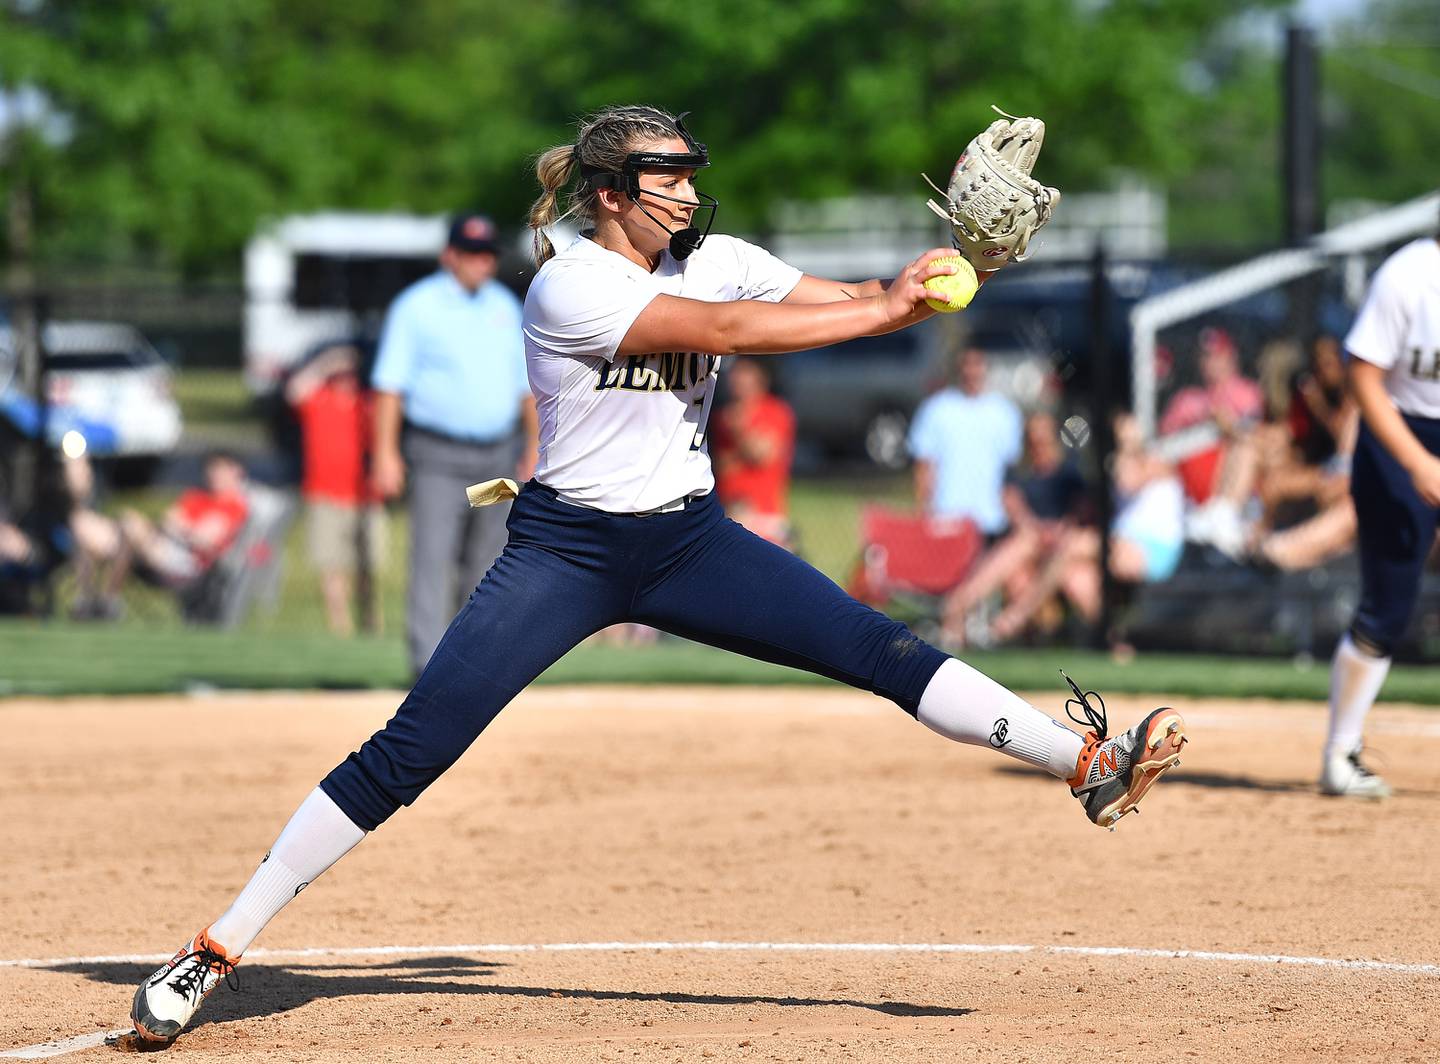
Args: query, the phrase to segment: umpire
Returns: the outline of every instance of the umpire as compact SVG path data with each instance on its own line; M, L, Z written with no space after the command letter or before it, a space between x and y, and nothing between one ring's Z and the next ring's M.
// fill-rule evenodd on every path
M519 300L495 278L498 258L495 228L486 216L466 213L453 219L438 271L405 289L390 307L384 326L373 377L375 391L373 479L377 492L386 499L400 495L409 481L410 555L407 601L407 641L413 673L420 674L459 606L505 546L508 506L468 509L466 484L503 475L528 480L536 459L538 420L525 369Z

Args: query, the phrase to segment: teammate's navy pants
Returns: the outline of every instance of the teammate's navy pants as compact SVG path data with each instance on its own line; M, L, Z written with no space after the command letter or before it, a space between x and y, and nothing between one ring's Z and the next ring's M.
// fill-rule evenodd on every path
M633 621L756 658L804 669L883 695L914 715L921 695L946 655L913 636L905 626L858 602L805 562L727 519L712 493L676 512L642 517L610 514L560 502L550 488L530 482L511 507L508 545L450 626L416 684L393 718L321 782L321 787L359 827L372 831L402 805L408 805L461 756L502 708L543 671L586 637L614 623Z
M1352 464L1351 491L1356 508L1363 592L1352 626L1357 635L1389 654L1405 633L1418 600L1424 564L1435 538L1440 510L1423 502L1406 471L1362 421ZM1440 455L1440 420L1403 415L1407 425L1430 453Z

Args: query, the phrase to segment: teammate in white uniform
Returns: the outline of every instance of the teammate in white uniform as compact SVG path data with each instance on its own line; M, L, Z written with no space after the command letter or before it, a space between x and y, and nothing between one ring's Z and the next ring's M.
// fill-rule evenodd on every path
M1376 798L1388 796L1391 788L1361 762L1363 722L1387 675L1394 648L1406 631L1417 601L1426 558L1434 541L1440 510L1440 239L1417 239L1394 253L1377 272L1360 313L1344 344L1351 355L1350 383L1362 416L1352 469L1351 488L1357 514L1363 593L1350 629L1342 638L1332 660L1329 728L1319 784L1326 794Z
M543 154L536 169L544 191L530 216L543 266L529 291L524 318L527 362L541 420L539 468L511 507L508 545L453 623L397 714L308 795L234 904L137 989L131 1010L138 1034L147 1042L170 1042L280 908L400 807L411 803L455 761L513 696L583 638L613 623L637 621L692 639L825 675L888 697L932 729L957 741L986 746L1066 780L1093 822L1112 827L1178 759L1185 737L1179 713L1159 708L1123 735L1108 737L1103 702L1077 688L1066 710L1091 732L1082 737L974 670L917 639L902 625L857 602L805 562L727 519L715 498L704 434L721 359L728 354L791 351L899 329L929 316L923 281L948 269L933 264L949 250L928 251L892 281L847 284L806 276L743 241L706 236L716 203L694 190L693 178L709 157L676 117L652 108L611 108L582 125L577 142ZM571 209L587 227L579 242L556 257L543 231L559 215L557 192L578 176ZM704 232L693 223L708 208Z

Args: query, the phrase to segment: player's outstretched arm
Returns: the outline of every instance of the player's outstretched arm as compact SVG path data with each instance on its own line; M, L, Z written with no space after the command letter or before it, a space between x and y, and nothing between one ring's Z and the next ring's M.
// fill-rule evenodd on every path
M894 283L894 279L877 279L860 282L843 282L806 274L782 302L788 304L811 304L870 298L883 293ZM977 280L981 286L997 271L977 271Z
M618 355L642 354L660 351L701 351L714 354L761 354L797 351L886 332L923 320L933 313L923 302L928 294L923 283L930 278L954 273L954 267L935 262L954 254L949 249L932 249L910 264L893 282L866 296L814 303L742 301L715 303L664 295L658 296L638 315L618 349Z

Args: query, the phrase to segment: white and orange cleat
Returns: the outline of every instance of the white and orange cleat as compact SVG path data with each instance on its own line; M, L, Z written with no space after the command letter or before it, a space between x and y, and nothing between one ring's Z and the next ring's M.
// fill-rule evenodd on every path
M1084 692L1062 672L1076 696L1066 702L1067 713L1076 723L1090 725L1074 774L1067 782L1094 824L1113 830L1123 816L1135 810L1139 802L1164 772L1179 764L1180 751L1188 740L1182 715L1169 707L1154 710L1128 732L1107 739L1107 721L1103 699L1094 692ZM1074 705L1084 716L1077 716L1070 706Z
M222 978L234 989L239 989L234 968L241 958L229 956L223 947L209 938L207 926L177 952L174 957L141 984L133 999L131 1015L137 1038L151 1048L167 1045L175 1040Z

